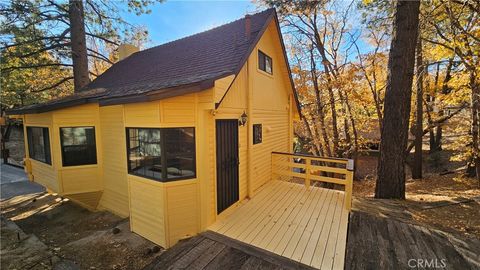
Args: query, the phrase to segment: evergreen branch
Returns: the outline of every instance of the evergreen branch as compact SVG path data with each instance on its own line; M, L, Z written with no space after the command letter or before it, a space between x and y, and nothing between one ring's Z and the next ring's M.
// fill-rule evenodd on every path
M31 92L37 93L53 89L53 88L57 87L62 84L68 81L73 79L73 76L69 77L64 78L52 85L47 87L45 87L39 90L35 90Z

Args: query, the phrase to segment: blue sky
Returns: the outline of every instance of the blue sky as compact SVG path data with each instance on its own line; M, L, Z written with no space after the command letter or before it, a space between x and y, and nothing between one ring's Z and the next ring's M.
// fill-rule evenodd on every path
M251 1L192 1L167 1L163 3L157 3L149 8L153 11L149 14L144 14L139 16L126 12L123 15L124 19L135 24L146 26L149 32L150 44L146 44L146 47L151 47L206 30L235 20L244 16L247 12L252 13L258 9Z

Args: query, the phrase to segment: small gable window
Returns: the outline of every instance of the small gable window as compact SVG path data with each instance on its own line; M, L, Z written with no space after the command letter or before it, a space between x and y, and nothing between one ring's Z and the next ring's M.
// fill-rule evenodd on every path
M51 165L50 141L49 138L49 129L44 127L27 127L27 135L29 155L30 158Z
M258 144L262 142L262 124L254 124L253 127L253 144Z
M60 127L60 133L62 156L62 162L64 167L69 166L75 166L84 165L97 164L96 146L95 137L95 127Z
M261 51L259 49L258 54L258 61L259 61L258 65L259 69L270 74L273 74L273 69L272 58Z

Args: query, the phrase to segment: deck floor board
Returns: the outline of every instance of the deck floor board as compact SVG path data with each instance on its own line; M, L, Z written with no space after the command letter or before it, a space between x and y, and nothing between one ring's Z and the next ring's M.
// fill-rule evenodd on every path
M343 269L345 256L348 217L348 213L344 205L344 192L312 186L308 190L304 185L282 181L270 181L248 202L239 206L228 215L208 228L212 231L301 263L320 269Z

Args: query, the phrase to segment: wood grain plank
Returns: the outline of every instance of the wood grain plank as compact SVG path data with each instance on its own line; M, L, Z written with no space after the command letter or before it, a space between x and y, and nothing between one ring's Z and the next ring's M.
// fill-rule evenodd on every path
M347 241L348 225L349 216L349 212L346 208L344 202L344 206L342 209L342 215L340 223L339 231L337 237L337 243L335 248L335 252L333 268L331 269L341 269L343 270L345 266L345 253Z
M332 223L328 237L327 244L323 257L321 269L332 269L335 253L335 249L340 225L341 213L344 206L344 200L342 195L338 194L336 203L335 204L335 209L333 217Z
M215 242L209 239L204 239L204 240L194 247L180 258L177 260L170 267L166 268L170 270L173 269L184 269L204 253L212 246L213 246Z
M255 207L254 203L256 202L261 203L268 199L270 195L274 193L281 185L280 181L273 180L267 183L260 188L262 192L259 192L245 204L241 206L233 213L227 217L218 220L207 229L214 231L223 231L228 230L229 227L236 223L239 218L239 215L249 211Z
M295 232L296 225L305 211L308 207L308 201L312 199L315 194L312 192L310 192L304 195L298 204L299 208L294 209L294 214L289 216L285 221L282 226L278 231L277 236L273 238L267 246L266 249L273 252L278 254L282 254L294 232Z
M257 205L256 209L250 213L244 213L239 221L225 234L235 239L243 239L248 236L258 223L266 215L272 211L272 207L281 203L283 197L277 195L279 194L286 195L290 189L295 188L294 186L290 186L284 183L281 188L270 198L270 200L262 205Z
M298 242L292 257L291 258L297 261L301 261L302 257L306 250L309 241L314 231L315 226L318 220L319 220L319 216L321 212L325 205L325 200L329 192L325 189L320 189L318 197L316 200L316 204L313 206L314 208L309 220L305 228L302 232L302 234ZM322 222L323 220L325 218L322 218Z
M277 193L284 192L288 189L288 184L277 181L276 185L264 191L265 194L262 200L251 201L248 203L242 206L230 216L227 225L221 229L216 231L223 234L227 234L235 238L243 231L244 227L249 225L253 218L254 219L261 215L261 214L272 202L272 200L275 201L275 196Z
M270 228L268 232L264 237L260 246L258 247L263 248L273 252L273 249L278 242L281 238L278 236L282 236L285 231L287 230L291 219L292 219L299 214L299 211L305 203L308 197L313 192L307 192L307 189L303 189L296 201L290 205L289 209L277 220L273 227Z
M301 259L301 262L310 265L316 246L326 220L326 216L328 209L332 202L333 194L335 193L326 191L324 195L324 199L323 206L320 212L310 238L305 249L305 251Z
M316 245L314 254L310 265L316 268L320 268L326 250L331 227L332 227L333 219L335 211L335 204L338 200L338 193L334 193L332 196L332 202L329 207L326 217L325 222L322 228L322 231Z
M312 189L312 192L315 192L314 197L308 203L307 201L308 207L303 213L303 215L299 221L295 229L295 231L288 244L282 254L284 256L291 258L293 254L303 232L307 225L307 224L311 217L316 202L318 198L319 193L320 195L319 189Z
M249 255L237 249L230 247L226 247L211 261L203 269L207 270L230 269L240 269L245 262L249 257Z
M262 223L258 224L258 228L262 228L261 229L250 243L251 244L260 247L268 245L268 240L264 240L266 236L272 229L275 224L280 220L282 216L285 216L289 214L291 210L295 207L297 201L301 198L303 194L308 188L302 186L300 189L292 189L288 198L285 198L284 203L275 213L271 213L263 219Z
M205 251L201 254L190 264L186 267L186 269L193 270L199 270L203 269L225 249L227 247L223 244L218 242L214 242L214 243L209 249Z

